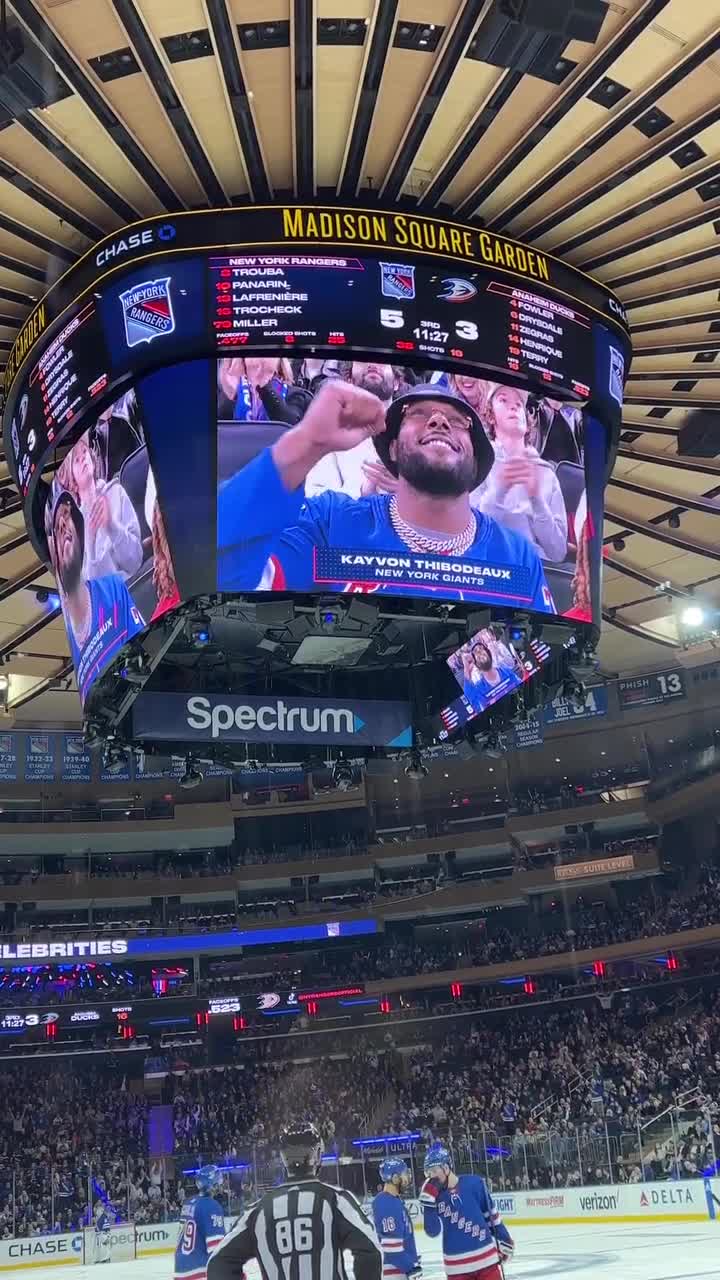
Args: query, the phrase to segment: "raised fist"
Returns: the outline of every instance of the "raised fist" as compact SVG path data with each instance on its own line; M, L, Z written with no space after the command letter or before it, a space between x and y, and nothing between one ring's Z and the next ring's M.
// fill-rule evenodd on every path
M370 437L380 434L385 428L384 410L381 401L372 393L341 380L332 379L326 382L319 391L302 419L301 429L315 448L323 453L347 451Z

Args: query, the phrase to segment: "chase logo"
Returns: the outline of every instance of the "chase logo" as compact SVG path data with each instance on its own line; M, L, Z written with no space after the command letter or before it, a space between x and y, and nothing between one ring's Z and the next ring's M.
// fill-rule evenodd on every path
M627 314L623 305L616 299L612 297L608 297L608 304L611 311L612 311L622 319L625 324L627 324Z
M156 338L169 335L175 331L175 320L170 289L171 277L165 277L141 283L119 294L119 298L122 308L128 349L146 342L150 343Z
M156 240L166 244L175 240L177 232L174 224L165 223L157 227L150 227L138 232L133 232L112 242L97 252L95 261L98 268L111 262L115 259L140 249L149 248Z

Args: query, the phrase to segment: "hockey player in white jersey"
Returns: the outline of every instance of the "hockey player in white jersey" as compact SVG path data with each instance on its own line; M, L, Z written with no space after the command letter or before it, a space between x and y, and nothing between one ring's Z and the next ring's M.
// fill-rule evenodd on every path
M109 1263L111 1259L110 1234L111 1230L111 1220L105 1204L99 1201L95 1207L94 1216L94 1247L93 1251L95 1263Z

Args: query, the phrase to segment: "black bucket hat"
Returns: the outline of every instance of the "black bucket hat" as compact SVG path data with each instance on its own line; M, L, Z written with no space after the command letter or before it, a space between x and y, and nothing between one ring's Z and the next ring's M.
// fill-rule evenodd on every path
M57 515L61 505L69 505L71 513L81 547L84 552L85 536L85 528L83 515L72 493L67 490L63 490L58 495L53 505L51 525L52 535L54 541Z
M468 402L439 384L418 384L391 402L385 414L386 430L372 439L380 459L393 476L397 476L397 466L390 456L390 445L398 436L403 416L408 405L415 401L433 400L452 406L469 418L471 422L471 435L476 464L475 485L481 483L487 476L495 460L495 454L477 413Z

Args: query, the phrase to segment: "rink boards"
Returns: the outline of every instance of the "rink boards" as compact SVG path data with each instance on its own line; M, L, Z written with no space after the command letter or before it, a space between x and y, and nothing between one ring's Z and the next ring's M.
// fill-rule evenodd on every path
M618 1224L706 1223L720 1220L720 1178L686 1181L583 1188L571 1188L495 1194L495 1201L510 1230L515 1226ZM0 1272L81 1264L83 1260L83 1233L0 1241ZM137 1259L146 1259L174 1252L180 1223L135 1226ZM410 1200L407 1205L417 1231L422 1229L422 1215L418 1200ZM228 1219L226 1225L230 1227L235 1219Z

